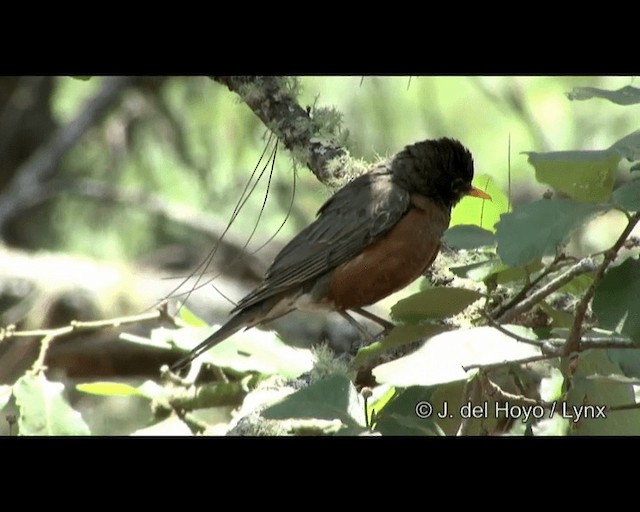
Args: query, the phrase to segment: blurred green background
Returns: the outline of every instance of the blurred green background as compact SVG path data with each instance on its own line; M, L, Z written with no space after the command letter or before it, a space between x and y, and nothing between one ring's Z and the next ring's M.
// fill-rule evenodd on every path
M35 196L7 220L2 218L0 326L15 323L19 329L60 327L73 319L102 319L139 312L152 306L182 281L168 277L187 276L213 247L215 241L193 226L196 221L218 225L220 233L231 217L252 172L265 168L265 159L258 165L269 135L263 124L237 96L219 83L205 77L135 77L114 97L108 113L90 126L64 156ZM570 101L565 94L577 86L617 89L633 83L633 77L528 76L524 77L444 77L300 76L301 106L334 107L342 114L342 131L351 155L371 162L399 151L403 146L426 138L451 137L461 140L474 154L476 173L489 175L506 194L511 170L511 203L524 202L539 198L547 188L535 182L533 169L522 151L602 150L638 128L632 110L601 99ZM23 168L54 134L74 127L73 123L109 78L37 77L4 77L0 79L0 195L0 207ZM258 254L263 268L290 237L308 223L332 192L280 147L269 184L269 166L228 233L241 246L255 228L254 249L278 231L290 207L295 176L295 199L288 219L273 242ZM119 344L115 332L102 332L94 339L60 340L49 351L50 378L104 379L123 376L155 378L165 355L137 357L132 344ZM0 383L13 383L32 363L38 352L38 339L30 343L0 343ZM114 419L132 414L130 406L120 415L118 407L128 401L115 399L114 411L100 412L96 398L73 396L85 403L78 408L90 411L93 433L128 433L134 427L113 425ZM224 276L215 283L235 300L262 275L259 267L238 291ZM222 300L217 310L221 319L231 306ZM628 179L624 161L619 168L619 179ZM148 329L130 329L146 337ZM217 295L208 286L203 293ZM268 185L269 194L260 217ZM88 295L77 290L82 283Z
M593 86L616 89L632 82L630 77L359 77L305 77L301 77L301 105L335 106L343 115L342 128L348 130L351 155L372 161L400 150L404 145L426 138L446 136L460 139L474 154L477 174L490 174L506 193L509 167L509 137L514 200L529 198L545 190L533 181L533 169L521 152L605 148L636 128L628 110L600 99L583 102L569 101L565 95L575 86ZM65 172L75 179L88 178L157 193L168 201L187 205L195 210L214 213L226 222L265 145L267 131L250 110L229 90L210 79L198 77L167 78L152 96L135 89L126 93L122 105L99 126L91 130L65 160ZM56 200L54 231L42 241L48 248L85 254L98 258L129 260L153 250L158 242L151 218L131 207L114 208L75 197ZM270 197L259 227L261 233L273 232L280 225L287 210L292 186L292 160L282 148L278 155ZM329 193L306 169L299 167L294 213L279 235L285 240L309 221ZM82 107L83 101L100 87L101 78L82 81L67 77L56 79L52 105L56 122L67 123ZM263 179L240 215L234 229L241 236L252 229L263 200L267 179Z

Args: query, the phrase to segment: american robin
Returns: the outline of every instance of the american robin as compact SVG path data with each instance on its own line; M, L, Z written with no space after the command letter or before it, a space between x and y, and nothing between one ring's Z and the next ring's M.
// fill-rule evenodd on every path
M229 320L182 359L172 366L172 370L178 370L210 348L242 329L275 319L297 309L337 311L355 326L360 326L346 311L351 310L380 324L387 329L394 325L361 308L372 304L413 282L431 265L439 250L441 236L449 225L451 208L465 195L491 199L489 195L471 185L474 173L473 156L460 142L447 138L414 143L341 188L320 208L316 220L304 229L281 250L266 273L262 283L236 305Z

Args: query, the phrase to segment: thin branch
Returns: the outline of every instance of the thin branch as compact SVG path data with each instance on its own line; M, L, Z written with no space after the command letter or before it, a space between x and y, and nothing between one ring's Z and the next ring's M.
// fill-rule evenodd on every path
M556 256L553 262L548 265L534 280L528 283L507 303L501 306L491 313L493 317L499 317L505 313L508 310L523 300L533 288L551 273L557 270L559 263L567 257L561 253Z
M537 347L542 349L545 345L545 341L536 340L522 337L508 330L503 327L484 312L481 313L491 326L500 332L520 342L527 344L533 345Z
M46 194L47 185L45 181L55 175L57 168L65 154L76 144L87 131L105 116L123 91L133 80L128 77L107 77L96 95L85 103L76 117L56 130L49 141L30 157L16 172L15 177L0 196L0 232L2 232L11 218L19 212L32 206L34 197L39 203L41 194Z
M478 378L484 392L490 397L497 401L500 400L508 401L510 405L530 406L540 406L546 409L551 409L551 404L545 401L533 399L522 395L518 395L505 391L498 385L489 379L485 372L481 371L478 376Z
M4 341L11 338L24 338L41 337L54 339L67 335L74 332L99 330L105 328L117 328L124 325L135 324L147 321L158 320L167 320L175 325L179 325L179 321L168 312L168 303L165 301L158 306L155 311L143 314L119 317L96 321L71 321L68 325L58 328L23 331L16 331L14 326L11 325L4 328L0 328L0 342Z
M578 275L594 271L598 268L592 258L588 257L581 260L566 271L549 282L511 309L503 313L503 314L495 320L500 323L504 323L508 322L519 315L531 309L549 295L557 290L569 282Z
M626 227L610 250L606 252L603 260L598 268L594 280L576 308L573 324L563 350L564 354L566 355L579 351L583 322L590 302L594 295L596 287L602 279L608 267L615 259L620 249L622 248L630 234L640 220L640 212L637 212L631 216Z
M552 354L542 354L539 355L513 360L507 360L499 362L486 364L479 364L463 365L462 368L464 371L468 371L472 369L478 369L483 371L487 371L513 365L519 365L552 359L559 357L558 355Z

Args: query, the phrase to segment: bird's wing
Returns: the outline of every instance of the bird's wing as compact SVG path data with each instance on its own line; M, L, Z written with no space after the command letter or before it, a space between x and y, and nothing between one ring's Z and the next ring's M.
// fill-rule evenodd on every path
M410 204L410 194L392 181L392 177L388 170L384 167L359 177L332 196L320 209L316 220L302 231L285 246L277 256L265 276L263 283L238 303L233 312L243 309L321 275L356 256L381 235L389 231L402 217L408 211Z

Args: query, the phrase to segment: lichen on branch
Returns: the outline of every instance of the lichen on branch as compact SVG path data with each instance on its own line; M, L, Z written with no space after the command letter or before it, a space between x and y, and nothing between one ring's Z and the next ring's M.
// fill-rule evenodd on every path
M294 77L248 76L219 76L213 78L239 95L249 107L278 138L297 160L307 166L320 181L328 185L334 185L344 179L361 173L364 166L351 158L348 152L339 142L341 115L335 109L324 107L302 108L298 102L299 84Z

